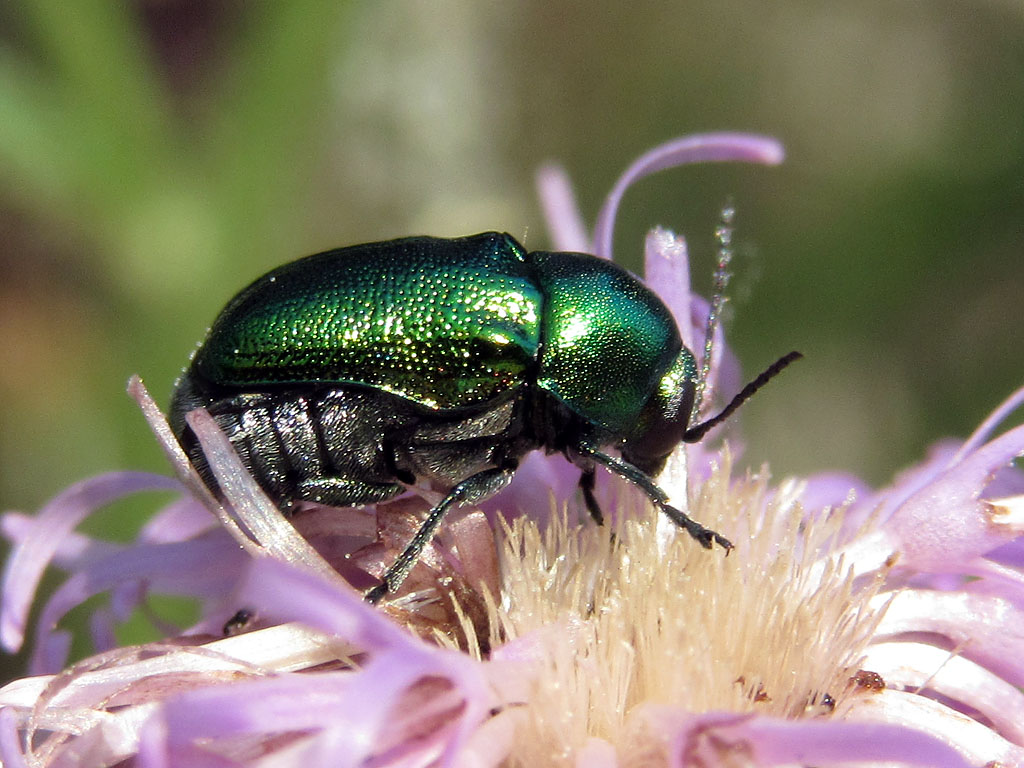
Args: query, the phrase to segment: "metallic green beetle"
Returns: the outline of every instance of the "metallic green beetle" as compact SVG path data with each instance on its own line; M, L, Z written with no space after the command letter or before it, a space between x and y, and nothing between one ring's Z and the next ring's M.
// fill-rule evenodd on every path
M508 484L524 454L536 449L562 453L582 470L580 484L588 509L599 523L602 516L593 493L595 465L602 465L631 482L705 547L733 545L676 509L652 479L680 441L695 442L798 354L786 356L747 386L721 414L699 425L688 426L699 371L666 306L642 283L612 262L581 253L527 252L510 235L491 232L458 239L418 237L358 245L309 256L271 271L238 294L221 312L174 390L170 424L206 483L217 493L216 483L184 415L204 406L219 424L260 486L284 510L303 500L342 508L378 502L401 494L407 485L425 477L449 491L367 599L374 602L397 589L452 506L482 501Z

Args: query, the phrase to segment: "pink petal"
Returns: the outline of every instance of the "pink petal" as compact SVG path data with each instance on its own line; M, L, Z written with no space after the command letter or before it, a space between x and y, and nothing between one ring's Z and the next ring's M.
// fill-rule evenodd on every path
M542 526L549 517L552 510L573 499L578 487L580 471L560 454L545 456L541 451L533 451L523 459L509 486L496 496L479 505L496 525L495 516L499 512L510 519L518 515L525 514Z
M240 589L240 599L243 604L258 606L262 613L285 621L297 621L343 639L362 649L385 649L404 646L411 641L411 636L380 611L365 602L360 594L343 582L328 582L314 574L266 556L253 561Z
M991 413L963 444L956 455L950 460L952 465L963 458L984 442L999 424L1011 413L1024 404L1024 386L1013 392Z
M592 737L577 751L575 758L575 765L579 768L618 768L619 762L614 746L606 740Z
M439 649L425 644L388 619L384 614L365 603L359 594L345 585L341 587L314 574L268 558L261 558L253 563L242 594L245 604L256 606L262 615L268 615L280 620L298 621L340 638L368 651L373 661L361 671L369 689L392 686L401 689L426 676L449 680L459 691L466 703L459 725L446 746L446 754L453 755L495 703L493 692L484 677L481 665L460 653ZM366 707L373 698L373 694L367 693L356 699ZM378 724L385 722L368 711L365 715Z
M960 649L964 657L971 659L1013 685L1024 686L1024 612L1005 599L963 592L938 592L927 590L904 590L895 595L876 632L879 639L907 634L927 633L948 638L948 646Z
M1024 743L1024 721L1020 718L1024 710L1024 694L1016 687L970 660L935 646L921 642L883 642L869 646L861 665L882 675L887 687L917 692L920 688L934 691L949 701L966 706L968 712L974 711L990 721L1004 737L1018 743Z
M86 535L76 532L69 532L57 544L57 549L51 560L51 564L62 570L70 571L120 550L124 546L105 541L96 540ZM4 537L15 544L32 535L36 530L36 518L16 512L9 512L0 517L0 528Z
M151 517L140 531L139 541L154 543L185 540L195 537L216 525L216 519L204 505L189 495L184 495L172 502Z
M886 529L899 541L900 565L930 571L945 571L996 548L1018 533L994 524L990 506L979 498L996 471L1024 453L1024 425L1004 434L982 447L970 452L956 463L939 473L902 503L885 524Z

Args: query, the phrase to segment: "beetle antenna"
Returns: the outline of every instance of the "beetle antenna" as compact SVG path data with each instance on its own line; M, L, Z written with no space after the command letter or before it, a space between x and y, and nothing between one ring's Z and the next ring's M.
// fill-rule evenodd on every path
M715 231L715 238L718 245L718 258L713 280L713 292L706 323L702 365L696 385L695 395L690 417L691 423L698 419L704 395L710 379L714 346L714 335L720 322L722 310L726 300L725 291L731 276L729 267L733 254L732 245L733 225L735 209L731 199L727 200L721 211L719 223Z
M792 351L771 365L745 386L730 402L721 412L707 420L688 429L683 436L683 442L697 442L711 429L726 419L756 392L789 365L804 356L799 352Z

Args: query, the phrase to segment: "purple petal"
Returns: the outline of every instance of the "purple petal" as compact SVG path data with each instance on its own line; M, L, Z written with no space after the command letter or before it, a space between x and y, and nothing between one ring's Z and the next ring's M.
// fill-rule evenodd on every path
M928 449L925 459L919 463L899 472L889 486L871 495L859 500L858 506L868 506L873 509L878 508L878 519L883 523L888 520L896 509L915 493L926 486L944 470L948 468L960 445L957 440L945 439L932 444Z
M921 586L945 591L951 589L967 593L997 597L1007 601L1024 612L1024 570L1019 566L1011 567L995 562L988 555L972 563L964 574L956 574L956 582L952 587L937 583L948 574L927 575L921 579ZM934 581L929 582L929 575Z
M70 631L58 630L46 634L42 634L35 640L35 649L28 665L29 673L34 674L36 670L54 670L61 669L67 662L71 647L72 637Z
M53 632L59 620L70 610L92 596L129 582L138 582L147 588L136 596L140 599L149 591L189 596L212 597L227 597L242 570L243 554L223 531L217 530L193 541L129 547L109 558L92 564L69 578L49 599L40 614L37 624L39 644L29 664L33 674L52 672L64 665L66 658L54 655L58 649L48 640L63 634Z
M995 550L985 555L997 563L1015 568L1024 572L1024 536L1002 546Z
M90 632L93 648L101 652L117 647L118 643L115 631L115 620L112 611L101 608L93 612L89 622Z
M348 699L360 675L349 672L326 672L313 675L291 674L247 681L232 685L215 685L184 694L165 704L163 718L167 724L170 749L199 739L220 738L241 734L282 732L323 727L325 720L346 722L351 728L359 718L370 707L355 707ZM388 691L382 688L379 695L382 701L388 700ZM363 740L365 733L360 728L355 739Z
M936 752L934 758L920 763L912 761L912 754L901 755L901 759L911 764L942 766L966 764L976 766L1024 766L1024 749L1004 739L987 725L945 706L939 702L914 693L888 689L855 697L844 716L862 721L865 728L902 728L904 733L916 733L921 739L932 739L956 746L959 757L940 758Z
M697 764L718 765L727 754L743 754L752 766L813 765L825 763L888 761L909 765L952 768L970 768L971 764L955 750L938 739L916 730L895 725L853 722L813 720L794 721L751 715L715 712L697 715L660 708L644 713L652 723L652 730L668 734L670 765L676 768Z
M18 728L18 716L12 708L1 708L0 713L0 764L8 768L28 768L22 748L21 737Z
M827 508L838 508L854 501L864 499L871 495L872 491L863 481L851 473L841 472L823 472L805 479L805 488L800 500L806 511L816 513Z
M225 526L242 546L255 556L268 554L284 561L302 564L305 568L318 572L325 578L342 582L341 577L299 533L254 481L228 439L205 409L200 408L189 413L186 418L205 454L210 467L224 496L244 527L245 533L218 503L218 513Z
M592 252L590 241L572 189L571 181L563 168L557 165L544 165L536 173L536 188L552 245L555 250L588 253Z
M329 672L312 675L286 675L190 691L167 702L161 714L162 725L144 735L148 752L166 753L174 764L194 765L194 759L223 739L228 744L246 743L240 739L249 735L262 741L277 734L307 734L303 750L303 766L361 766L373 757L381 764L393 764L389 759L404 751L421 756L415 764L429 764L442 754L460 716L461 702L457 692L439 683L428 684L434 693L428 701L422 701L412 718L435 723L434 731L410 737L403 733L402 715L394 709L419 678L411 678L400 664L372 665L357 672Z
M955 463L961 459L985 441L995 428L1011 413L1024 404L1024 387L1021 387L1004 400L983 422L964 443L956 455L951 460L951 464Z
M122 545L96 540L86 535L76 532L71 532L62 537L52 558L51 564L65 571L75 570L84 565L111 554L122 549ZM0 528L5 538L14 543L18 543L36 531L36 518L11 511L0 517Z
M996 471L991 480L985 487L983 497L988 500L995 500L1003 497L1020 496L1024 495L1024 471L1013 465L1009 465ZM1024 531L1024 526L1020 526L1020 530Z
M144 752L159 764L163 754L178 762L190 760L196 745L212 739L300 731L319 731L314 738L328 740L333 746L334 765L359 764L361 759L391 751L392 756L410 748L450 765L457 751L497 702L483 674L484 666L460 653L430 647L389 620L384 613L366 604L358 594L314 574L266 557L253 562L239 598L276 620L297 620L370 652L357 671L285 674L271 678L187 692L165 703L161 724L146 729ZM410 741L402 731L432 717L431 707L444 714L441 726ZM426 684L434 693L414 706L417 689Z
M685 239L664 228L658 227L648 233L645 240L644 278L649 287L654 288L671 312L682 337L684 344L691 349L696 342L692 326L690 273L686 243Z
M412 641L412 636L393 622L382 612L365 602L360 594L343 582L333 580L327 581L318 575L270 558L263 557L253 562L240 590L241 603L259 607L262 613L283 621L297 621L332 635L340 637L362 649L383 649L404 647Z
M539 451L533 451L523 459L508 487L496 496L480 504L480 509L484 510L493 522L495 514L500 512L508 519L520 514L527 514L541 526L549 518L553 503L555 509L573 498L578 486L580 471L560 454L546 456Z
M774 165L781 163L784 157L784 150L779 142L768 137L737 133L712 133L688 136L663 144L649 151L636 160L617 181L608 196L597 218L594 240L594 254L604 258L611 258L614 223L618 207L627 188L640 179L659 171L686 164L708 162L726 162L735 161Z
M187 540L199 535L217 524L216 519L204 505L191 496L184 495L166 506L150 518L141 530L138 538L140 542L155 543Z
M913 572L905 581L907 586L944 592L952 591L997 597L1005 600L1024 611L1024 570L1018 567L1008 567L992 560L989 553L984 557L977 558L962 564L958 564L948 572L930 573ZM890 583L895 584L896 580L891 578ZM896 575L907 575L905 571Z
M645 274L648 285L654 288L672 313L685 346L694 353L698 366L703 364L704 340L709 304L702 298L691 293L688 262L685 241L666 230L658 228L648 233L645 243ZM739 363L726 343L721 324L715 327L712 364L705 391L705 403L712 404L714 395L733 395L741 388Z
M873 506L882 505L881 521L887 520L895 509L917 491L923 488L943 471L952 469L970 454L978 449L1000 423L1024 401L1024 388L1020 388L1013 393L996 408L963 444L953 440L943 440L931 446L925 461L901 473L889 487L878 494L877 498L868 502ZM1018 472L1008 481L1000 466L995 467L997 478L990 478L991 494L996 495L1017 492L1023 475Z
M73 485L46 504L37 516L32 533L16 545L5 566L0 613L0 640L8 651L15 651L21 646L31 601L43 572L52 559L65 536L94 511L117 499L137 492L155 490L180 490L180 485L171 478L143 472L114 472L85 480Z
M960 753L934 735L889 723L824 722L816 720L799 722L764 718L755 718L738 730L746 743L754 743L757 762L762 765L813 764L846 761L855 755L858 762L891 761L911 765L951 768L972 765Z

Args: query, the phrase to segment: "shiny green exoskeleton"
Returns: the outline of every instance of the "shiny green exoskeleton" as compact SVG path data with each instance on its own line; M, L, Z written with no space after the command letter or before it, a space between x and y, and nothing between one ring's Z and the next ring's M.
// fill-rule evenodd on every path
M507 234L486 233L457 239L418 237L340 248L286 264L255 281L226 305L176 387L171 408L171 425L206 483L216 492L216 482L184 417L193 408L205 407L223 429L258 483L285 511L302 500L340 507L378 502L402 493L408 485L424 477L450 490L368 598L373 601L397 589L451 507L488 498L510 482L522 456L535 449L562 453L582 469L581 488L593 517L602 519L592 488L598 463L639 486L652 501L705 546L732 544L671 506L652 478L680 441L696 441L793 357L789 355L748 386L718 417L693 427L687 427L699 372L666 307L643 283L609 261L579 253L527 252Z

